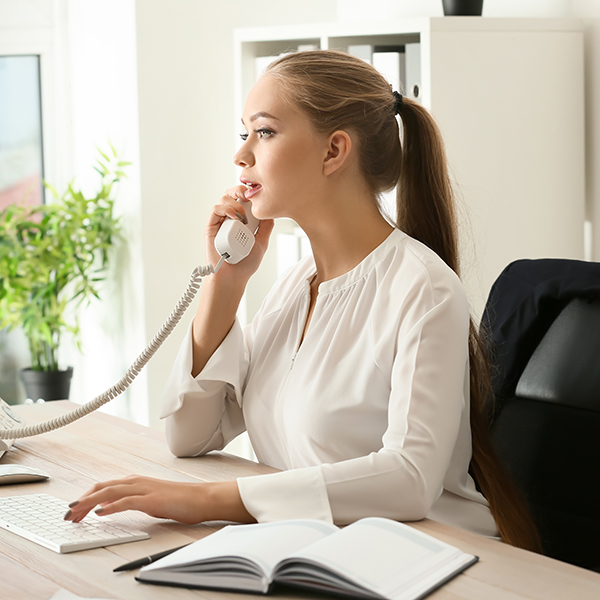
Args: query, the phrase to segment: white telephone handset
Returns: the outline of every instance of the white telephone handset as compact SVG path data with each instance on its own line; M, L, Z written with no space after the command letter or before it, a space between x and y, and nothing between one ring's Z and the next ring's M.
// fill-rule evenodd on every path
M216 248L220 255L225 257L225 261L231 264L236 264L248 256L254 245L254 234L255 234L260 222L251 212L251 201L239 200L243 203L245 210L245 214L247 223L245 224L240 221L227 218L219 230L214 240Z
M125 391L173 330L192 301L199 288L203 278L217 272L224 260L234 265L247 257L254 245L254 235L260 223L251 213L251 202L241 199L248 206L244 206L247 223L243 224L239 220L226 219L215 238L215 246L221 257L219 264L195 268L185 291L169 318L146 348L138 357L119 381L107 391L69 413L42 423L23 427L19 416L14 413L4 401L0 399L0 456L13 445L14 440L42 434L67 425L97 409Z

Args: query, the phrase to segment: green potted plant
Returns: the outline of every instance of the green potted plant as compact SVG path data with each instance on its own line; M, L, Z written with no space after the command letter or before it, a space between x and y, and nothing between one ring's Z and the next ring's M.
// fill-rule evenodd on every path
M20 372L29 398L51 400L67 398L73 368L59 369L58 351L63 333L70 332L76 341L79 331L77 321L69 322L65 315L67 307L76 307L98 295L98 284L104 279L109 260L109 251L120 236L120 222L113 214L114 200L112 196L114 184L125 175L122 169L130 163L118 159L116 152L111 144L111 153L106 154L101 151L95 168L101 177L98 190L94 196L88 198L71 182L61 197L52 186L45 182L46 188L52 192L54 199L51 203L35 206L12 205L0 211L0 328L22 327L29 344L31 367ZM55 389L39 387L56 385Z

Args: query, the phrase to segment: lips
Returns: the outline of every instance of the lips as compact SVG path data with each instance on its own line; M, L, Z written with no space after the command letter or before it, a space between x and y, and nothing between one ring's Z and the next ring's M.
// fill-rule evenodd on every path
M247 200L249 200L262 189L261 185L257 183L244 178L240 178L241 183L247 187L247 191L244 194Z

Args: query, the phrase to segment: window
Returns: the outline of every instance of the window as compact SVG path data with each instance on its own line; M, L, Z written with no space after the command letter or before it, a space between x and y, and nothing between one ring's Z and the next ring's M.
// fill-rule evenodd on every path
M38 55L23 55L21 56L0 56L0 209L16 202L24 202L28 204L39 204L43 202L43 179L44 175L42 143L42 124L40 86L40 61Z

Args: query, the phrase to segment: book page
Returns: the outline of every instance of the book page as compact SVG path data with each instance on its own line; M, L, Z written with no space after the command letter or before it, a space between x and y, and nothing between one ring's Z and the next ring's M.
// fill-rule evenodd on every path
M162 569L174 569L199 563L203 561L220 557L240 557L256 563L269 580L273 569L279 561L300 549L338 531L338 527L325 522L304 519L261 524L237 525L228 526L143 568L144 572Z
M335 535L321 540L310 546L296 552L286 564L293 563L294 571L298 569L298 559L322 565L357 584L388 598L400 598L403 589L432 586L436 580L436 569L440 569L440 573L444 578L448 575L444 566L458 556L465 556L465 565L473 558L454 547L439 541L408 526L388 519L367 518L348 526ZM308 574L311 569L309 564L305 569Z

